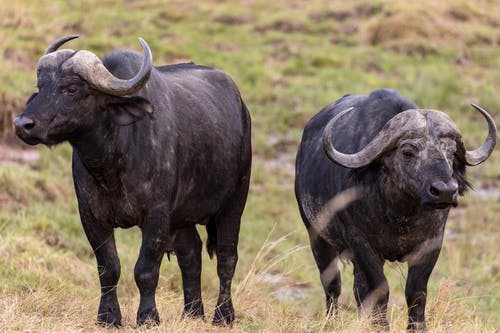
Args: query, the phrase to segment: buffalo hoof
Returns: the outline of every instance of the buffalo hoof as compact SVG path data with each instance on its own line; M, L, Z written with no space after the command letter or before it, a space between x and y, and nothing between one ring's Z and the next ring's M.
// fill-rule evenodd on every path
M182 318L202 319L205 320L204 313L204 311L202 303L198 303L198 304L184 308L184 310L182 314Z
M111 326L120 327L121 325L122 316L121 315L120 308L116 306L111 306L107 308L103 306L99 308L99 309L97 317L97 324L102 326L107 327Z
M158 326L160 323L160 317L158 312L156 308L151 308L151 309L143 311L139 311L137 315L137 325L140 326Z
M231 302L226 302L216 308L215 314L213 319L212 324L216 326L231 326L233 322L235 317L234 313L234 309Z
M426 326L425 322L411 322L413 323L409 323L407 327L407 331L412 332L421 332L426 330Z

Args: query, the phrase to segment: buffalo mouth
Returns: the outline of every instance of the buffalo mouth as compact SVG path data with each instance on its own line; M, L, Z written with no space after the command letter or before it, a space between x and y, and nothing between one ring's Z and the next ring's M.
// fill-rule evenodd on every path
M25 131L19 130L17 127L16 130L16 134L18 137L20 139L27 144L32 145L36 145L43 142L42 141L42 140L38 138L31 135Z
M33 146L38 144L42 143L41 140L37 139L38 138L29 137L27 138L21 138L24 143L25 141L25 143Z
M434 210L439 209L437 210L444 209L445 209L453 207L457 207L458 203L456 201L448 202L440 202L424 201L423 203L422 201L422 206L426 209L430 210Z
M42 137L35 135L29 133L25 131L18 131L16 128L16 134L18 137L20 139L25 143L32 146L40 144L43 144L47 146L51 147L58 144L62 141L58 138L46 137L47 136Z

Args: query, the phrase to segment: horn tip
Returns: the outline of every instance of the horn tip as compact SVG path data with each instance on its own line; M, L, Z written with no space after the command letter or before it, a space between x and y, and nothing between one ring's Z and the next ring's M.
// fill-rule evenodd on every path
M71 34L73 35L67 35L60 38L50 44L47 48L44 53L46 55L49 53L51 53L57 50L60 46L69 41L79 37L81 35L75 34Z
M143 45L144 47L144 45L148 46L147 42L141 37L138 38L138 39L142 46Z
M151 50L147 42L141 37L138 37L139 41L147 58L149 58L149 62L152 62L152 57Z
M474 103L471 103L471 106L477 110L480 111L485 112L487 111L480 106Z
M65 41L66 42L67 42L80 37L80 35L78 34L69 34L71 35L67 35L63 37Z

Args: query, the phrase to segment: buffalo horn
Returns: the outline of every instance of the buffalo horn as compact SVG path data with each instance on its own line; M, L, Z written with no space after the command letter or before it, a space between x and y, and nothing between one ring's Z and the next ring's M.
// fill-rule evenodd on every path
M373 140L357 153L349 154L340 152L334 147L332 136L338 124L339 120L355 108L352 107L337 114L327 125L324 130L322 138L323 142L323 148L330 159L335 162L347 168L360 168L368 165L386 151L393 148L397 144L397 140L405 133L415 131L419 131L426 126L426 121L422 114L412 109L401 113L395 116L390 120L386 124Z
M144 86L149 78L152 68L152 55L148 44L142 38L138 38L143 48L144 59L139 72L133 77L129 79L119 79L109 72L100 59L93 52L82 50L77 52L63 64L63 69L71 71L79 75L95 89L111 95L120 96L129 95L135 93Z
M74 35L70 35L64 36L58 39L49 45L46 50L44 54L45 55L46 55L55 51L62 45L67 42L74 39L79 37L79 35L77 34L72 34Z
M488 124L488 135L485 141L480 147L475 150L471 151L466 151L465 156L465 163L470 166L474 166L480 164L488 158L492 152L495 146L496 142L496 138L497 132L495 123L492 117L488 113L488 112L479 106L474 104L471 104L475 109L479 111L486 120Z

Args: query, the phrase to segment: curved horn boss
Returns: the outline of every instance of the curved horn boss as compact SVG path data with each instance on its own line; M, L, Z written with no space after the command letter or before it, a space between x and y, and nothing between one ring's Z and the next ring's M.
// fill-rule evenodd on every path
M351 112L355 108L351 107L337 114L326 126L322 136L323 144L323 148L330 159L335 162L347 168L361 168L371 163L384 152L393 148L400 136L404 133L410 131L414 131L425 127L426 122L422 115L414 110L409 110L397 115L387 122L380 132L376 135L374 139L366 145L363 149L356 153L350 154L339 152L334 146L332 136L341 119L347 114Z

